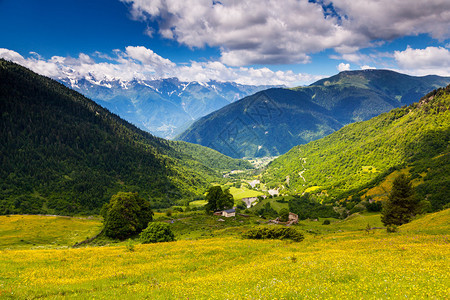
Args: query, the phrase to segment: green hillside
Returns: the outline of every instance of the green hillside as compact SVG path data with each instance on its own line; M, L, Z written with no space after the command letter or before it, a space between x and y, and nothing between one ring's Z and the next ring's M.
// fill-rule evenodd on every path
M332 77L321 80L309 86L292 89L270 89L260 92L236 102L200 119L178 137L178 139L207 146L227 155L238 158L247 157L275 156L285 153L295 146L319 139L337 130L350 123L367 120L382 113L404 105L411 104L427 93L437 88L445 86L450 83L450 78L435 76L416 77L385 70L344 71Z
M225 171L249 169L253 169L252 165L249 161L240 159L234 159L227 156L215 150L196 144L189 143L181 141L168 141L171 147L179 152L188 154L197 161L201 163L209 168L220 172Z
M171 206L176 200L202 194L210 186L209 182L221 180L221 169L226 170L251 167L248 163L230 158L201 146L170 142L153 136L137 128L76 92L52 80L34 73L21 66L0 59L0 209L0 214L11 213L48 213L53 214L98 213L101 206L117 191L136 191L150 200L154 208Z
M431 201L434 210L440 209L449 202L450 188L450 85L446 88L435 91L422 98L420 102L402 108L398 108L367 121L351 124L324 138L307 144L295 147L271 163L263 175L264 182L277 186L282 186L291 193L302 193L307 190L320 196L323 201L331 201L345 199L351 196L363 196L366 191L382 182L385 177L397 169L410 174L414 180L417 191L422 198Z

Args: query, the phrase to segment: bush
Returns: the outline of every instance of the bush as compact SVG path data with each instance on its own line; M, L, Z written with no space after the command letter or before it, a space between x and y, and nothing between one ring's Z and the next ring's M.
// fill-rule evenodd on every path
M156 222L152 223L149 223L147 228L143 230L141 234L140 233L140 238L141 242L145 244L148 243L152 243L165 242L174 241L175 237L173 233L170 228L169 224L160 222Z
M178 212L183 212L183 208L181 207L173 207L173 211Z
M289 227L257 227L250 230L243 234L243 237L249 239L289 239L296 242L301 242L304 238L303 234L299 232L293 228Z
M128 252L134 252L135 250L135 248L133 242L130 240L129 239L126 245L126 248Z
M398 231L398 227L396 225L390 224L389 226L388 224L386 228L388 233L394 233Z
M330 225L330 220L324 220L322 224L323 225Z

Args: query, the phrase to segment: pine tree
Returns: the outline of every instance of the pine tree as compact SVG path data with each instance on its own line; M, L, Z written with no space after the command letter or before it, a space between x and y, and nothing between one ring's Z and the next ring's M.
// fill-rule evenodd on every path
M396 225L398 226L410 222L418 211L419 207L419 203L416 197L409 178L405 174L401 174L394 179L393 186L387 200L383 204L381 220L385 226L392 225Z

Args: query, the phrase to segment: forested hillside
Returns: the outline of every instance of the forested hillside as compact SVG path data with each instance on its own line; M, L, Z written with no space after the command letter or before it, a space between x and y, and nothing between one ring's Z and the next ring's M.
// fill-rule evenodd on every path
M301 146L297 146L271 163L263 176L266 184L284 188L292 193L313 192L325 201L344 199L353 196L358 199L370 188L380 183L396 169L408 173L413 177L416 190L421 198L430 201L434 210L440 209L450 202L450 147L450 86L430 92L417 103L390 111L368 121L351 124L324 138Z
M170 142L153 136L137 128L76 92L48 78L38 75L18 65L0 59L0 164L0 214L11 213L54 213L63 214L86 213L98 213L101 206L117 191L136 191L151 201L153 207L166 207L178 200L202 194L212 180L220 180L221 175L220 171L241 168L252 168L248 163L233 159L201 146ZM215 160L213 164L207 159Z

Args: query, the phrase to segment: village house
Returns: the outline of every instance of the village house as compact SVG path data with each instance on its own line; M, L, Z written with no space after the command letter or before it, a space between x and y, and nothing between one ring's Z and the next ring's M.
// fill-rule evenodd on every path
M227 217L235 217L236 213L236 210L234 209L230 209L222 211L222 216Z
M288 223L291 224L298 224L298 221L299 219L297 214L290 212L289 211L289 216Z
M289 217L287 222L281 222L279 217L278 217L274 220L269 220L270 223L281 224L287 224L285 225L289 226L293 224L298 224L298 219L299 221L298 215L291 212L289 212Z

